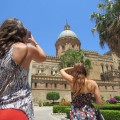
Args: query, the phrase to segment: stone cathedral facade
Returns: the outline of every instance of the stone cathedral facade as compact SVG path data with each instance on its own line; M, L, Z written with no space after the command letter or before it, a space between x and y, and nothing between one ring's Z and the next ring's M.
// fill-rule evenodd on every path
M66 24L63 31L60 34L55 44L56 50L56 56L47 56L47 58L45 62L39 64L33 61L32 63L31 70L31 75L32 73L31 79L32 91L33 97L33 101L36 102L40 100L47 101L46 98L46 94L51 91L52 92L59 92L60 96L60 99L57 101L61 101L61 99L65 99L67 101L71 101L71 95L70 88L67 82L60 76L58 65L60 61L60 56L64 54L66 50L70 49L71 48L77 50L79 50L81 47L81 43L76 34L71 30L67 22ZM92 68L90 71L89 78L94 80L97 82L101 92L101 95L104 96L105 101L111 97L118 96L120 96L120 58L118 57L113 53L109 52L102 55L97 52L88 50L83 50L85 53L87 58L88 58L91 60Z

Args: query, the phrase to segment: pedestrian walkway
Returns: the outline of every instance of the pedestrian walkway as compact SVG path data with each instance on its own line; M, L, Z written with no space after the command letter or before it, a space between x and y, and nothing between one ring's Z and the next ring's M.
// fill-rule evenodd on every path
M42 107L34 106L35 116L35 120L67 120L65 117L67 116L64 114L52 114L53 108L54 107Z

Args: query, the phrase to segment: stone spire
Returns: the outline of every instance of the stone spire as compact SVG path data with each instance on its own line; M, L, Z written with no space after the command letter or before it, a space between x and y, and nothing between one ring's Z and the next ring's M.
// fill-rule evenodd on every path
M70 27L67 21L66 20L66 25L64 26L64 30L70 30Z

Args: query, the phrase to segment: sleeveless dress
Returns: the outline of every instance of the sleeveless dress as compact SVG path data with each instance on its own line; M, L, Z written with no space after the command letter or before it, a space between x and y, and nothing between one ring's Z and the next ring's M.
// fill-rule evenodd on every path
M74 96L74 92L71 93L72 101L70 115L70 120L96 120L95 110L94 107L91 102L92 100L92 94L90 93L81 93L75 97Z
M28 118L30 120L34 120L33 106L32 102L31 89L28 82L28 74L29 70L24 68L25 67L19 66L19 69L16 71L15 76L11 81L11 84L5 92L1 95L0 96L0 109L11 109L20 110L24 112ZM11 47L9 51L4 55L2 59L0 59L0 89L6 82L8 77L13 74L14 69L18 66L13 59L13 47Z

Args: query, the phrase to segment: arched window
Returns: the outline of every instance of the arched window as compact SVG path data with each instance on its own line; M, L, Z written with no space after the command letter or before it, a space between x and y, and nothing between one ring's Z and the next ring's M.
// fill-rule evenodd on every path
M101 64L102 73L104 73L104 66L105 65Z
M106 69L108 72L108 65L106 65Z
M34 83L34 87L37 88L37 83Z
M120 64L118 67L118 70L120 70Z
M46 88L48 88L48 83L45 84Z
M113 70L113 65L111 65L111 70Z
M51 75L56 75L58 72L58 68L57 67L53 67L51 71Z
M38 72L39 74L44 73L44 66L42 64L39 68Z
M73 48L76 46L72 45L72 49Z
M66 46L62 45L62 51L65 51L65 47Z
M53 75L53 71L51 71L51 75Z
M64 84L64 88L66 89L67 88L67 84Z
M54 87L57 88L57 84L55 82Z

